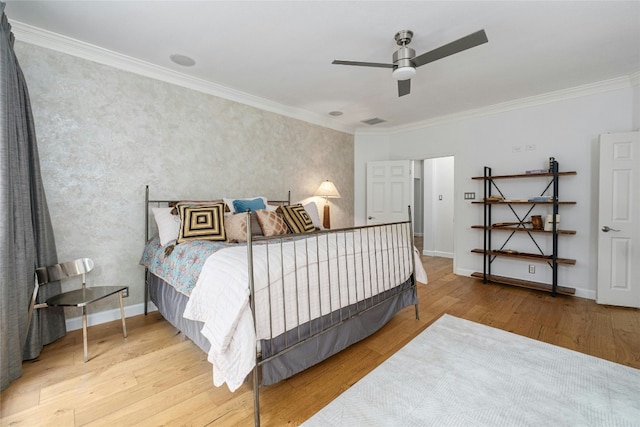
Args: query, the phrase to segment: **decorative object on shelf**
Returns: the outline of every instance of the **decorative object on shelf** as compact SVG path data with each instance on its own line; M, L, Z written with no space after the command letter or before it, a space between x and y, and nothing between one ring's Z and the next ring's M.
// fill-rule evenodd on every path
M530 222L498 222L500 223L495 223L491 225L494 227L499 227L518 226L523 226L527 224L530 224Z
M330 229L330 215L329 198L339 198L341 197L338 191L332 181L326 180L319 187L315 194L315 196L325 197L325 204L323 214L323 225L325 229Z
M543 225L542 216L540 215L532 215L531 218L531 222L533 229L537 229L538 230L543 229Z
M552 231L553 229L553 221L554 223L553 216L555 215L546 215L545 223L544 226L544 230L547 231ZM557 225L560 221L560 217L557 213L555 216L556 229Z
M575 171L559 172L557 161L551 156L550 161L550 170L539 173L529 173L510 175L492 175L491 167L485 167L483 176L471 177L475 180L484 180L484 196L482 201L472 203L482 204L484 208L484 225L472 225L471 228L483 229L484 235L484 245L482 249L472 249L471 252L483 255L483 272L474 272L470 276L482 279L484 283L491 282L523 287L551 292L553 296L557 294L571 295L575 294L575 289L558 285L558 265L575 265L576 260L558 257L558 235L575 235L575 230L560 230L556 226L559 222L558 209L560 205L574 205L575 201L558 201L559 176L577 175ZM492 273L492 262L499 257L520 260L526 260L548 264L552 271L551 283L542 283L511 277L498 276ZM524 199L509 199L499 187L496 181L503 179L519 179L526 178L548 181L540 196ZM540 253L530 253L507 248L507 244L516 245L523 243L516 239L510 240L516 234L527 235ZM492 209L502 209L507 205L517 222L492 222ZM552 208L552 214L546 216L543 223L543 215L530 215L537 204L546 204ZM542 236L552 237L552 253L544 253L536 239L547 238ZM508 237L497 244L492 233L509 233ZM529 205L527 212L518 212L525 205ZM530 222L524 222L528 216L532 217ZM499 195L491 195L494 188ZM531 229L523 224L532 224Z
M536 203L548 203L552 201L552 197L550 196L536 196L538 197L533 197L528 199L529 202Z

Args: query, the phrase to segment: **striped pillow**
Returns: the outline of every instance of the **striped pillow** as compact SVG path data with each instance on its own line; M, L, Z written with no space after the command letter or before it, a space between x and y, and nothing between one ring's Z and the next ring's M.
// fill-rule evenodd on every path
M184 205L180 204L177 206L181 222L177 243L195 240L226 241L226 234L224 226L224 217L225 203L218 203L209 206L199 205Z
M294 204L296 205L282 206L278 207L277 211L282 214L284 220L292 233L302 233L314 231L315 227L309 215L301 204Z

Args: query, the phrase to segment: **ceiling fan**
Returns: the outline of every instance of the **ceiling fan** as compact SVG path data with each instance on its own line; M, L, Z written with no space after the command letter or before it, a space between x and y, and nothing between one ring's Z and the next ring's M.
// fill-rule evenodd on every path
M392 76L398 81L398 96L401 97L410 93L410 80L416 73L416 68L429 63L488 42L488 40L484 30L478 31L420 55L416 57L414 49L406 47L411 41L413 36L413 32L409 30L401 30L395 34L396 43L401 46L397 51L393 53L393 64L381 63L348 61L338 60L334 60L332 64L388 68L393 68Z

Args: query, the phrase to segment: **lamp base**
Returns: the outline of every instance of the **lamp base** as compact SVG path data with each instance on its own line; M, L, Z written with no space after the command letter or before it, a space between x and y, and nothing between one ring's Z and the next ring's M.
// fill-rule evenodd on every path
M323 218L323 227L326 229L330 229L330 208L328 203L325 203L324 207Z

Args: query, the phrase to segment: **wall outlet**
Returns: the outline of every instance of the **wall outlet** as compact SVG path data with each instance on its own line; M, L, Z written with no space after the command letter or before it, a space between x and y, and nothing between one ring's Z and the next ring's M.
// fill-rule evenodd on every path
M126 287L122 292L123 299L124 298L129 297L129 287Z
M533 265L529 265L529 273L531 274L535 274L535 266Z

